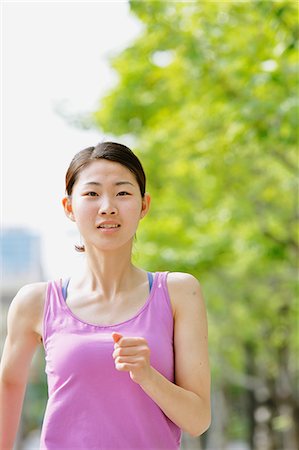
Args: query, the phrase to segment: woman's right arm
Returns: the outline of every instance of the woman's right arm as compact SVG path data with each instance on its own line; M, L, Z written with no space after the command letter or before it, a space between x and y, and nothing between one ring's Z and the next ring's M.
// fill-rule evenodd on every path
M32 358L37 347L41 342L42 319L44 299L46 287L46 283L37 283L25 286L17 293L10 306L8 314L7 327L7 334L0 366L0 450L12 450L19 424L29 371Z

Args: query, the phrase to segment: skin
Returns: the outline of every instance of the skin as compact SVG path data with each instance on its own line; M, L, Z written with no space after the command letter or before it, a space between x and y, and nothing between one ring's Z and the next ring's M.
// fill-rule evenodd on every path
M86 249L86 268L81 277L72 277L69 287L67 301L69 307L78 317L90 323L112 324L123 321L133 316L145 302L148 295L148 285L146 272L134 266L131 261L133 240L140 220L148 213L151 198L147 193L142 199L138 184L133 174L125 167L117 163L104 160L98 160L93 162L81 172L74 186L71 198L65 197L62 202L66 216L77 225ZM125 337L118 333L112 333L111 337L114 341L114 351L111 356L114 360L116 370L129 372L132 381L138 384L158 405L173 422L193 436L201 435L210 426L210 374L208 358L208 334L205 304L199 283L193 276L183 273L169 273L167 280L174 320L175 384L169 381L150 365L150 349L144 337ZM35 283L23 287L12 301L8 316L8 332L0 367L0 450L12 449L19 421L31 361L35 351L42 341L42 322L46 283ZM121 225L117 229L109 230L98 229L98 225L104 221Z

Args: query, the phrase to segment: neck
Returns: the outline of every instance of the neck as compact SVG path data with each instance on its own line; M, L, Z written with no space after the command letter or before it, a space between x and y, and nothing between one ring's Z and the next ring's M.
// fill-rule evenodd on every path
M94 248L86 248L86 270L81 284L92 290L99 290L107 300L114 298L119 293L128 287L129 281L134 279L139 271L131 262L131 248L125 248L120 251L119 250L115 251L102 252Z

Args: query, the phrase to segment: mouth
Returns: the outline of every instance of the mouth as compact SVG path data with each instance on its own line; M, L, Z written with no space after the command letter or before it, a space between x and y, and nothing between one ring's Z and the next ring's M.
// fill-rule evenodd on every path
M96 227L99 229L116 229L120 227L120 225L118 224L101 224Z

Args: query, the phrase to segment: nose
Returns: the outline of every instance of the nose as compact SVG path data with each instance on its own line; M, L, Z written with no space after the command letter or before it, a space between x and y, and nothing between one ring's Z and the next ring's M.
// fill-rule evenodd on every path
M116 215L117 213L117 209L110 199L106 197L107 198L103 198L100 206L98 212L99 215Z

